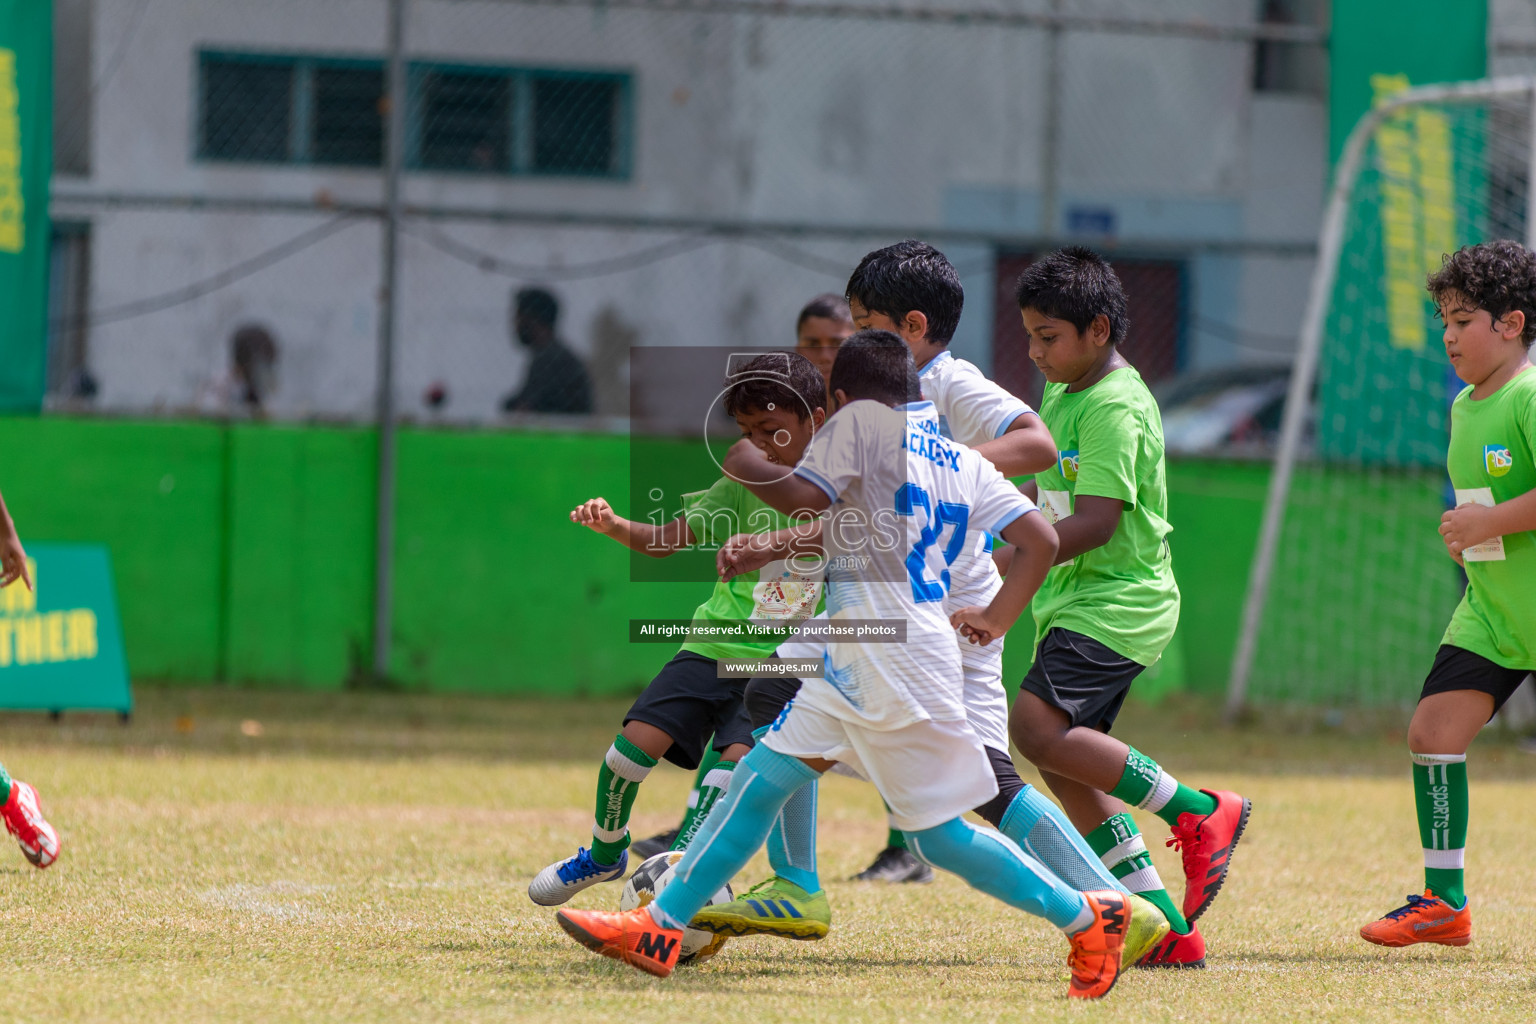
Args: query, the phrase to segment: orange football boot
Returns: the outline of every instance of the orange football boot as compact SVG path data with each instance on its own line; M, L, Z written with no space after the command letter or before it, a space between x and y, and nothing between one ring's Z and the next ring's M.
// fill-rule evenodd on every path
M662 927L655 922L647 908L641 907L632 910L614 913L597 911L561 910L556 915L560 926L575 940L593 951L659 977L669 977L677 963L684 935L683 930Z
M1068 960L1071 975L1068 996L1072 998L1100 998L1108 994L1118 979L1125 936L1131 912L1128 900L1124 894L1113 890L1083 892L1093 914L1093 921L1087 928L1069 937L1071 948Z
M1471 942L1471 922L1469 904L1456 911L1429 889L1422 896L1408 895L1406 904L1360 929L1360 936L1368 942L1389 947L1402 947L1425 942L1454 946L1465 946Z

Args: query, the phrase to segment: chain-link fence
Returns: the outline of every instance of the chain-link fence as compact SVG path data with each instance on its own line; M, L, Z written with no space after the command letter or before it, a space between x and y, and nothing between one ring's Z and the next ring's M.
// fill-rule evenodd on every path
M1116 0L1093 3L758 3L746 0L403 0L404 92L398 286L394 294L395 409L410 421L492 424L552 415L622 423L631 345L793 345L800 308L817 293L839 292L863 252L914 234L939 244L963 273L968 305L953 347L1029 398L1040 386L1020 348L1011 281L1032 255L1071 239L1109 250L1131 292L1131 357L1152 381L1228 363L1284 359L1291 348L1310 265L1326 160L1320 3ZM387 1L130 0L96 4L59 3L52 394L54 405L130 414L259 414L282 419L372 420L378 383L390 5Z

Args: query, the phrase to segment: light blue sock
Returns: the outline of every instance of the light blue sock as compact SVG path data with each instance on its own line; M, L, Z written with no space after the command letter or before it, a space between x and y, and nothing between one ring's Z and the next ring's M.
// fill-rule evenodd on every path
M1063 882L1031 856L996 831L977 828L957 817L939 826L917 832L905 832L909 850L932 866L957 874L975 888L1025 912L1044 918L1070 935L1089 925L1093 921L1092 911L1082 893Z
M664 927L681 928L741 869L763 844L779 812L794 792L817 777L817 773L797 759L777 753L760 743L736 766L726 793L720 797L675 869L675 876L651 906L653 919Z
M768 858L775 875L813 894L821 889L816 863L816 825L818 782L813 781L797 789L783 807L770 832L767 845Z
M1044 864L1070 886L1082 891L1111 890L1130 895L1124 885L1112 875L1055 803L1027 783L1011 801L1000 822L1000 831L1023 850Z

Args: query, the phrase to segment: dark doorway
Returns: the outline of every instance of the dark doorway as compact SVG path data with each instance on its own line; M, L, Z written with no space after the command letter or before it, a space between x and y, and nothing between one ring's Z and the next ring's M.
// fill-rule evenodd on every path
M1149 386L1181 369L1186 312L1185 266L1181 261L1125 258L1110 261L1126 288L1130 329L1121 353L1136 367ZM1034 254L1004 253L997 256L995 289L992 379L1034 406L1038 406L1045 381L1028 357L1027 346L1014 293L1017 278L1034 259Z

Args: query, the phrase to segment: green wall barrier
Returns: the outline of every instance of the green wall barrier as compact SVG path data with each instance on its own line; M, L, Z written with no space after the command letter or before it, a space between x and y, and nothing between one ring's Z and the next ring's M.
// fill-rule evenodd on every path
M1 486L26 542L101 542L112 552L130 669L136 678L200 683L223 678L249 685L333 689L359 678L371 646L375 445L373 431L357 428L51 418L0 418ZM708 592L707 582L631 584L629 552L567 520L574 504L600 494L628 512L629 447L621 436L405 429L400 432L392 677L413 690L539 694L610 694L636 691L670 655L666 648L625 642L630 618L686 618ZM1216 692L1225 682L1268 472L1264 465L1180 461L1169 468L1175 559L1185 604L1176 647L1140 687L1143 696L1181 688ZM1010 685L1021 679L1031 660L1028 641L1011 644L1004 660Z

